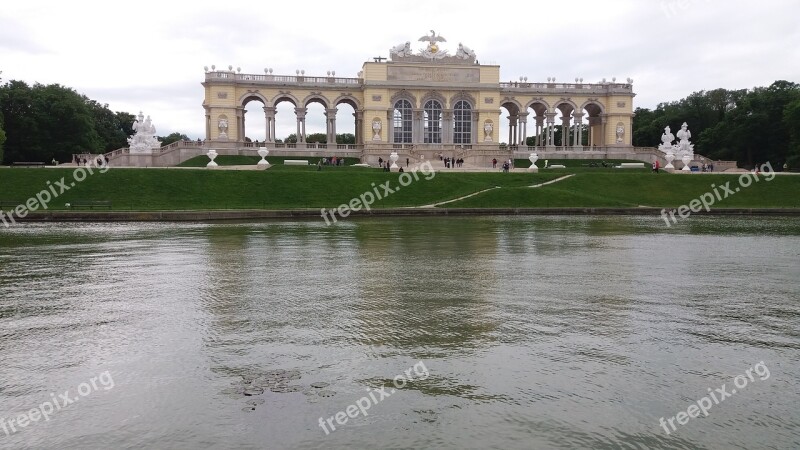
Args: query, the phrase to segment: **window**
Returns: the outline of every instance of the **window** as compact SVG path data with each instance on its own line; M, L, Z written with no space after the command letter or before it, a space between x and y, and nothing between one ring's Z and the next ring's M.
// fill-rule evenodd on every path
M411 103L407 100L401 99L396 102L394 106L393 123L393 143L412 143L412 108Z
M472 120L471 105L467 102L462 100L456 103L454 109L454 127L453 142L456 144L471 144L471 128Z
M424 143L442 143L442 108L441 103L435 100L428 100L424 106Z

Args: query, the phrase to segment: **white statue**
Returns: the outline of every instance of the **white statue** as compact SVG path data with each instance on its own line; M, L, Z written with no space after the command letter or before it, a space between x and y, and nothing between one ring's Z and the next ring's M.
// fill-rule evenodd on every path
M467 59L467 60L476 58L476 53L469 48L465 46L461 43L459 43L457 52L455 56L462 59Z
M390 56L404 57L411 56L412 52L409 41L399 44L391 49L390 50Z
M151 120L149 114L146 119L141 111L132 125L134 131L134 135L127 139L131 153L150 153L154 149L160 148L161 144L155 135L156 129Z
M228 123L226 118L220 118L218 124L218 128L220 133L219 136L220 139L226 139L227 135Z
M672 148L672 143L675 138L671 131L670 126L665 126L664 133L661 138L662 143L659 148L663 150L667 148L667 147Z
M485 122L484 127L485 139L483 139L487 142L491 142L492 138L493 126L491 122Z
M623 142L623 138L625 130L623 125L621 124L617 126L616 131L616 142L619 144Z
M155 127L152 123L150 116L148 115L144 123L144 130L150 134L155 135L156 131Z
M377 141L381 140L380 134L382 126L380 120L376 119L372 121L372 129L374 134L373 139Z
M685 121L680 128L682 129L677 132L677 137L680 141L678 145L680 151L688 153L693 153L693 146L689 140L691 137L691 133L688 129L688 125Z

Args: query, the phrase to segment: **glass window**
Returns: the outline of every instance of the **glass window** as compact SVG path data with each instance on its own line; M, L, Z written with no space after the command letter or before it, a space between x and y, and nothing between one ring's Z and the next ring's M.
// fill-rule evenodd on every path
M401 99L396 102L394 106L393 123L393 143L412 143L412 108L411 103L407 100Z
M471 105L467 102L462 100L456 103L454 109L454 127L453 142L456 144L471 144L471 128L472 120Z
M430 100L425 103L424 108L425 123L424 124L424 143L442 143L442 108L441 103L435 100Z

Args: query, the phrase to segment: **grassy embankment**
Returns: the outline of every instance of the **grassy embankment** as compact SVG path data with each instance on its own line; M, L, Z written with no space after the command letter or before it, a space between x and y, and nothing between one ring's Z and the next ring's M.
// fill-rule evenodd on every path
M384 194L382 186L388 180L393 190L399 186L398 179L401 174L384 172L379 169L344 167L325 167L319 172L315 166L286 166L276 165L265 171L196 170L186 169L110 169L105 173L94 173L49 203L49 209L66 209L64 204L82 200L107 200L112 202L112 210L280 209L336 207L368 191ZM479 173L471 174L438 172L430 181L421 172L418 180L373 204L372 208L418 206L456 198L495 186L518 187L557 178L559 174L495 173ZM47 181L54 183L64 177L67 187L73 180L73 169L45 168L2 168L0 172L0 201L22 203L47 187Z
M285 166L280 164L282 158L268 158L273 165L268 171L245 171L174 169L113 169L91 175L49 203L49 209L65 209L65 204L80 200L110 200L115 210L293 209L335 207L376 188L383 196L382 184L390 180L392 188L397 188L399 175L368 168L326 166L319 172L316 166ZM590 161L580 160L554 161L550 164L566 163L567 169L541 170L538 174L520 173L457 173L439 172L429 181L422 173L417 181L374 203L373 208L419 206L453 199L496 186L501 187L443 206L450 208L620 207L675 207L686 204L705 193L713 191L711 185L722 186L729 182L732 191L739 187L740 174L652 174L649 169L618 169L583 166ZM714 204L714 208L800 208L800 176L775 176L771 182L762 174L759 181ZM64 177L68 187L73 180L73 169L49 168L0 168L0 201L22 203L47 187L47 182L54 183ZM220 165L252 164L260 158L242 157L218 157ZM571 178L534 189L527 187L566 175L575 174ZM208 159L203 157L186 164L204 165ZM527 167L529 162L520 160L517 167Z

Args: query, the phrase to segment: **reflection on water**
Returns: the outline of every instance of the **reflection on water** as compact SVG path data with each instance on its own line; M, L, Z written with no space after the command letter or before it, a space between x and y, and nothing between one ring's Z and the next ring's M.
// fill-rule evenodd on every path
M0 426L0 447L73 448L617 448L800 448L800 414L795 404L800 356L800 265L800 222L781 218L695 218L668 229L655 217L491 217L344 221L333 227L310 221L222 224L29 224L0 233L0 418L13 418L107 370L114 376L114 389L97 392L39 422L6 435ZM755 383L667 437L658 419L672 416L761 360L770 368L771 378ZM327 437L317 422L346 409L369 390L391 385L393 378L422 360L431 376L415 380Z

